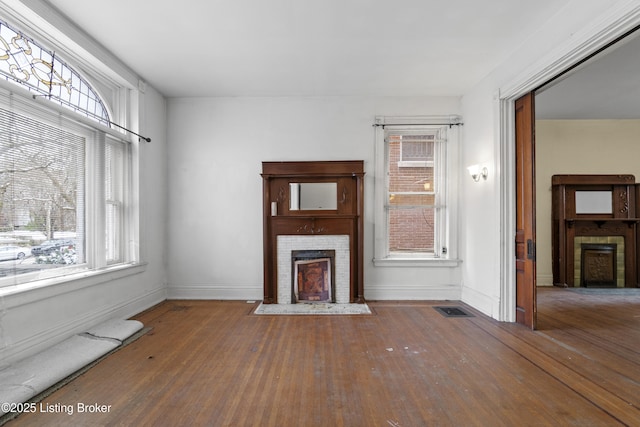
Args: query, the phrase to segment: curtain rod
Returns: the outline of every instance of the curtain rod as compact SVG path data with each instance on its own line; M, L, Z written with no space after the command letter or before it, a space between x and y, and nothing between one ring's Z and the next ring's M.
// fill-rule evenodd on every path
M387 123L383 124L381 123L377 123L372 125L374 127L382 127L384 130L384 127L389 126L449 126L450 128L453 126L463 126L463 123Z
M93 115L99 120L103 120L107 122L111 125L113 125L142 139L149 143L151 142L151 138L143 136L131 130L109 120L105 120L105 119L94 114ZM55 50L52 54L52 63L50 77L51 80L49 86L49 92L48 97L49 99L53 98L57 100L61 98L55 96L51 93L53 86L52 82L53 82L54 67L53 66L56 56ZM85 110L84 112L90 114L90 112ZM48 95L40 95L46 97ZM82 78L80 78L80 79L82 83ZM38 95L34 95L34 98Z
M120 125L111 121L108 121L109 124L117 127L136 136L137 136L142 139L149 143L151 142L151 138L149 137L145 137L139 134Z
M143 136L135 132L116 123L109 120L106 120L102 117L98 116L87 111L83 111L82 115L83 114L93 115L97 120L108 123L109 125L113 125L119 128L140 138L150 144L152 138ZM57 98L51 95L39 94L32 94L32 98L35 100L39 97L47 98L49 99L53 98L57 100Z

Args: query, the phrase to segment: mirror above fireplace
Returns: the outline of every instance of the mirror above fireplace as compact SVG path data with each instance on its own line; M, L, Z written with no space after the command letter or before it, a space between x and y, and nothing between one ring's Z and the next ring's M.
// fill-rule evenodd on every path
M576 214L612 214L612 191L581 191L575 190L575 206Z
M310 182L306 183L292 182L289 185L290 198L289 196L290 203L289 210L293 211L302 210L337 210L337 182Z

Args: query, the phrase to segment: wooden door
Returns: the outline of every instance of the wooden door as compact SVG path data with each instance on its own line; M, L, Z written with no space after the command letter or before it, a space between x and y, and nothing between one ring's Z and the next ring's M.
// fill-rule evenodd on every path
M535 251L536 246L535 225L535 149L534 126L534 93L529 93L516 101L515 105L516 165L516 288L516 322L520 323L533 329L536 327L536 274Z

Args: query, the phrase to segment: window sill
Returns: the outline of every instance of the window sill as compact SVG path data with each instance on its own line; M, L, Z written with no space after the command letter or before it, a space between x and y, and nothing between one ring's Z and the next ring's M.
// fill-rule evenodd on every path
M412 258L389 258L375 259L374 257L373 262L375 266L384 267L432 267L436 268L441 267L457 267L463 261L458 259L445 259L435 258L431 259L419 258L420 259Z
M146 270L146 263L141 263L133 264L130 263L111 266L98 270L88 270L64 276L34 281L16 285L11 285L0 288L0 298L10 297L17 300L12 302L12 306L25 304L67 292L71 292L110 281L141 273Z

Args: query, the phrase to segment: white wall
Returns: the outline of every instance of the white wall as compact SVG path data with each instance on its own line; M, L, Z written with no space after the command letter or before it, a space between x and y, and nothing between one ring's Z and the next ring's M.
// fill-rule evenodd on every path
M126 275L132 272L115 272L9 295L0 296L0 370L6 365L44 349L74 334L85 331L92 326L111 318L127 318L165 299L166 295L165 253L166 231L166 142L165 99L151 88L147 88L142 105L141 129L153 139L150 144L142 143L140 149L140 190L141 254L146 265L133 269L138 274Z
M514 108L507 102L530 91L598 47L635 25L626 21L638 18L638 2L628 0L612 1L573 1L569 3L534 34L499 67L463 96L462 105L465 124L461 151L463 165L486 161L491 161L489 181L482 183L473 183L469 178L461 180L461 256L464 260L462 267L462 300L497 319L514 321L514 274L506 270L504 264L514 262L510 251L515 229L509 221L513 216L515 208L512 197L514 176L512 168L514 161L512 132L513 126L505 128L510 111L502 112L501 107Z
M458 299L460 295L460 267L420 268L373 267L374 132L373 123L376 115L446 115L460 113L459 97L411 97L389 98L357 97L322 97L296 98L280 97L276 98L194 98L172 99L168 103L169 153L169 298L263 299L262 212L262 180L260 174L262 161L329 160L365 160L365 194L364 279L365 299Z
M551 216L552 208L551 177L556 174L631 174L640 180L640 145L637 140L640 133L640 120L538 120L536 124L536 200L537 286L553 285L551 250L552 244Z

